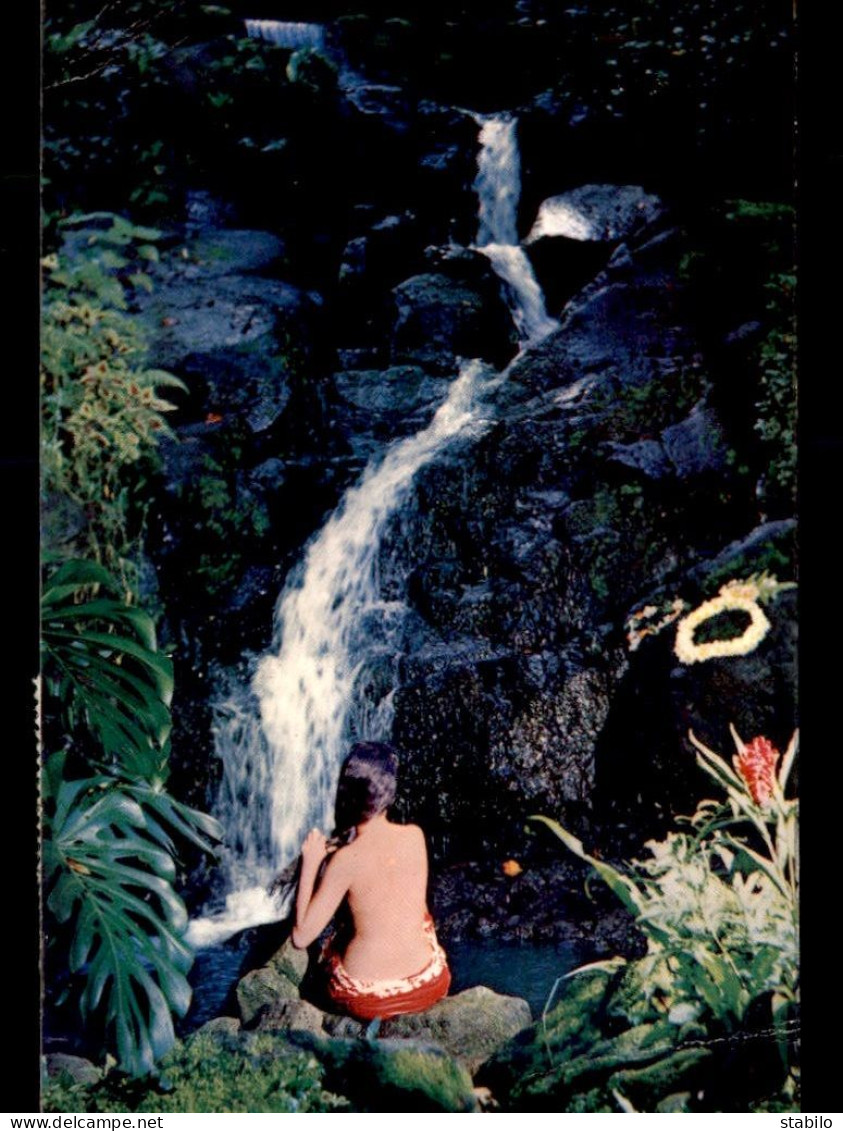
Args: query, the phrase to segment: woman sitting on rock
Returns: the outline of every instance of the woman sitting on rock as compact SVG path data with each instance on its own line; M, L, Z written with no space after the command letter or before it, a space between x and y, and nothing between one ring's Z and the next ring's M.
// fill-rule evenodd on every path
M385 743L356 743L342 765L336 798L336 837L342 846L333 850L322 832L314 827L304 841L292 941L297 948L305 948L320 935L344 901L351 918L346 945L336 930L322 951L328 996L333 1007L364 1020L421 1012L447 994L451 978L446 957L436 938L433 923L426 906L427 856L424 834L418 826L396 824L388 820L386 810L395 798L398 759L393 749ZM319 869L326 856L331 856L318 883Z

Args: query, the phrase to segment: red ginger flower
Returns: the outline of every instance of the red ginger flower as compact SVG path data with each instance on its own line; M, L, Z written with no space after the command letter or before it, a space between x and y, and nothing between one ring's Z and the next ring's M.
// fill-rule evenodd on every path
M753 799L758 805L765 806L769 801L773 792L777 765L781 757L780 753L766 737L758 736L746 743L733 760L735 768L746 784Z

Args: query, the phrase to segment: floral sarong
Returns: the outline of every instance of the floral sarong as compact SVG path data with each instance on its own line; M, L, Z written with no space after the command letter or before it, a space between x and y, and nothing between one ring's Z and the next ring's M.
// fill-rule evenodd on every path
M431 946L431 959L423 969L407 977L368 981L355 978L346 971L340 955L332 948L333 939L329 940L322 954L328 976L327 991L332 1002L341 1011L362 1020L383 1019L401 1014L422 1012L446 995L452 979L445 954L437 939L432 919L427 915L424 926L424 933Z

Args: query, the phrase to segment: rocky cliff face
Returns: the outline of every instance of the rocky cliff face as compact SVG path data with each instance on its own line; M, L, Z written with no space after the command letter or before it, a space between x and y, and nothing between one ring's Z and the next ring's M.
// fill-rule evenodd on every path
M729 436L711 403L714 378L705 371L677 268L683 245L682 233L662 225L617 248L604 272L565 307L560 330L515 360L499 393L494 427L484 438L420 474L413 511L402 516L398 537L411 568L414 645L406 660L396 706L395 739L409 754L405 801L425 823L465 849L514 836L528 812L554 813L584 832L595 819L629 824L639 836L655 829L668 809L694 806L696 785L693 751L684 738L689 727L722 749L728 748L728 723L786 741L794 721L792 603L782 598L774 610L772 632L753 655L683 666L672 653L673 626L631 651L626 622L638 611L683 599L689 609L710 593L713 584L789 561L794 528L788 521L755 526L757 514L735 471Z

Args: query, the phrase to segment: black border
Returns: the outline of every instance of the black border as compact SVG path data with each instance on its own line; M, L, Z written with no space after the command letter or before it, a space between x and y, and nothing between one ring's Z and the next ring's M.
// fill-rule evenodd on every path
M0 683L3 689L4 848L2 869L7 915L3 924L4 982L13 1006L6 1009L8 1045L0 1105L12 1111L39 1111L40 1001L39 953L40 931L37 874L37 758L34 678L38 670L39 535L38 530L38 372L39 289L38 253L40 219L38 191L40 115L40 10L32 0L5 10L0 63L0 103L3 107L3 129L0 150L0 288L3 334L2 387L5 400L0 447L0 492L4 513L3 585L6 659Z

